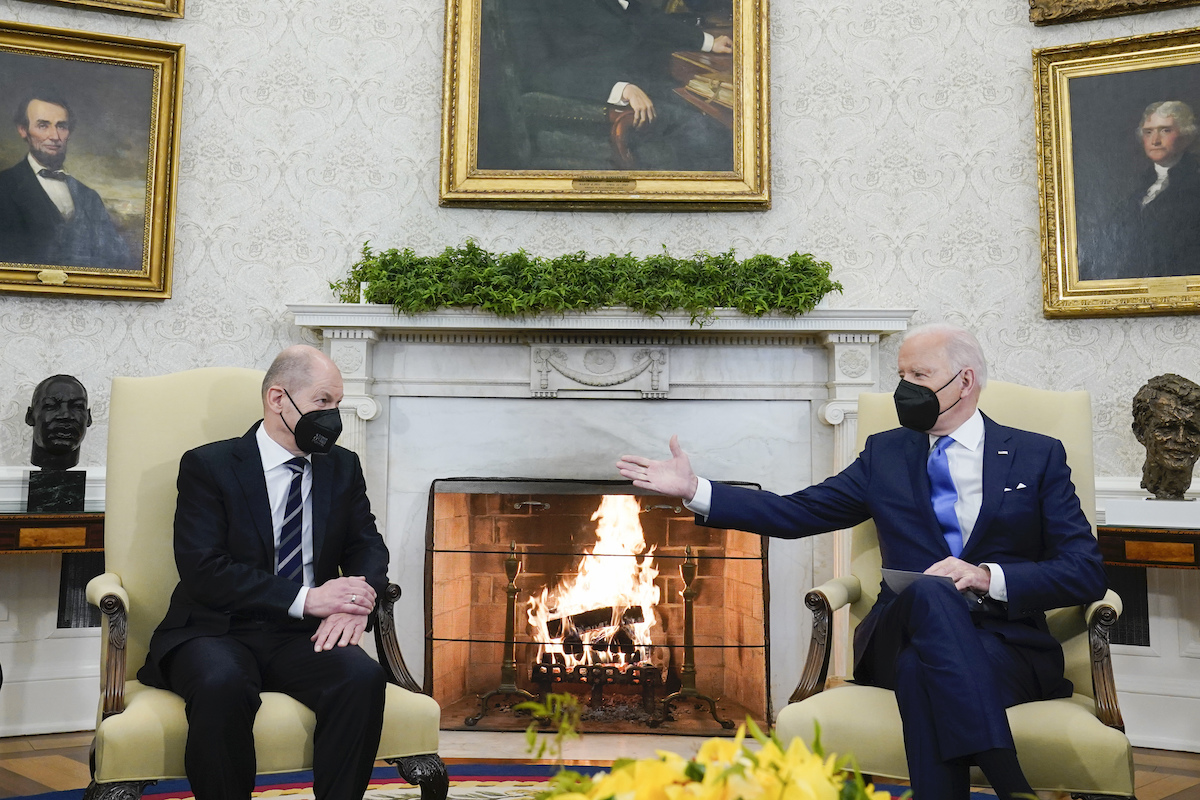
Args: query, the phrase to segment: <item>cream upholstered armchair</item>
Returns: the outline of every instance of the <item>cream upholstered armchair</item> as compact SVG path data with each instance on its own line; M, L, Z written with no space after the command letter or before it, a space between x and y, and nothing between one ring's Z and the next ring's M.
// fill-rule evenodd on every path
M84 796L89 800L138 798L145 786L158 780L184 777L184 747L187 731L183 699L168 691L144 686L133 677L144 662L151 633L162 618L177 580L172 535L179 459L184 451L208 442L242 435L261 415L261 370L207 368L152 378L114 378L111 392L106 490L105 572L88 583L87 596L107 617L102 635L100 707L92 753L92 782ZM437 754L440 708L433 699L419 692L400 655L391 609L401 590L391 584L373 614L376 647L388 680L384 724L377 757L396 765L404 779L420 785L423 800L442 800L447 795L447 773ZM315 718L308 708L284 694L264 692L254 727L258 771L263 774L311 769Z
M1067 677L1074 682L1075 693L1071 698L1027 703L1008 710L1021 766L1034 789L1085 795L1134 795L1132 751L1123 726L1112 676L1108 632L1121 610L1120 598L1110 590L1104 599L1089 606L1060 609L1047 613L1048 626L1064 648ZM881 577L881 561L874 524L869 521L853 529L851 575L830 581L808 592L805 603L814 613L814 626L807 663L790 704L777 715L776 731L786 742L798 736L811 744L818 722L823 746L830 752L853 754L863 772L877 777L908 779L899 712L892 691L866 686L846 685L824 691L832 647L830 632L832 612L849 605L851 628L861 621L877 598ZM1052 392L994 381L983 391L979 408L998 423L1050 435L1063 441L1082 508L1094 526L1094 486L1090 398L1086 392ZM891 394L864 394L859 397L858 443L861 448L867 435L899 426ZM985 784L981 772L972 769L972 783Z

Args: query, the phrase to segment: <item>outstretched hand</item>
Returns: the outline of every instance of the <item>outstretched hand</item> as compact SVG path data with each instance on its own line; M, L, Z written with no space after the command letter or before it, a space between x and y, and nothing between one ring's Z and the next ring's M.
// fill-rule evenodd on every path
M689 502L695 495L698 484L697 478L692 470L688 456L679 445L677 435L673 435L668 443L672 457L667 460L654 460L635 455L623 455L616 465L619 472L626 478L632 481L635 486L668 496L681 498Z

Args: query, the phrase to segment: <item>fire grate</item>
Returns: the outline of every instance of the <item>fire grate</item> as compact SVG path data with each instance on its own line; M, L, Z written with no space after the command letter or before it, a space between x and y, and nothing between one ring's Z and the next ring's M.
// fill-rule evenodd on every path
M635 665L623 669L613 665L579 665L569 668L562 664L552 663L533 664L531 678L538 688L543 700L556 683L591 686L590 708L595 709L602 707L604 688L615 685L638 687L642 688L642 707L647 714L653 715L656 710L656 698L662 682L660 671L656 667Z

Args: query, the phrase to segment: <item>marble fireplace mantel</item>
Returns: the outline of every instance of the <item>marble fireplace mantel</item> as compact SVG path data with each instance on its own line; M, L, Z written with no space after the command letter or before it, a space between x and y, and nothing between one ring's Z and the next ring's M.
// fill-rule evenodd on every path
M858 392L878 389L878 344L882 336L906 330L913 309L817 309L801 316L773 314L754 318L729 309L719 309L715 317L698 327L687 312L668 312L652 317L623 308L522 318L507 318L474 310L452 309L412 315L395 313L391 306L371 304L289 304L297 325L319 333L346 380L347 435L344 443L361 453L364 423L379 416L379 395L423 393L431 396L544 397L566 396L617 399L700 399L803 396L822 401L820 416L828 424L840 427L853 412ZM585 347L593 351L601 344L635 353L650 348L725 346L739 353L748 348L823 348L830 365L821 397L765 375L713 381L697 374L686 378L669 361L653 363L624 382L612 380L637 369L635 364L613 374L606 355L600 363L557 366L548 354L536 352L548 345ZM453 362L442 362L443 374L430 380L407 374L402 360L390 369L377 367L377 345L386 341L407 350L416 345L461 347L516 346L531 352L530 374L456 375ZM555 373L555 388L548 387L546 373ZM659 376L645 387L657 364Z
M912 309L817 309L805 315L750 317L725 309L700 328L683 312L650 317L623 309L512 319L466 309L398 316L390 306L365 304L289 305L297 325L315 332L344 375L343 444L361 455L372 500L392 556L392 577L407 589L395 614L406 653L419 652L424 639L422 584L429 487L435 479L454 477L496 477L616 479L613 460L628 448L665 449L665 439L676 430L686 434L709 478L720 480L757 480L774 491L793 490L840 470L855 457L857 395L880 388L880 338L907 329ZM806 642L803 593L816 582L849 570L849 536L771 543L772 696L780 709L794 684Z

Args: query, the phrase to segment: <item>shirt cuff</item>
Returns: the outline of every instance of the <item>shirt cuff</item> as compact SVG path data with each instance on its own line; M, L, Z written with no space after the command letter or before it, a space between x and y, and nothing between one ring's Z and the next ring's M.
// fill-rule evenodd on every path
M711 513L711 505L712 489L711 482L701 477L697 477L697 489L694 496L690 501L686 501L684 505L688 510L702 517L706 518Z
M309 587L302 585L295 599L288 610L288 616L292 618L302 619L304 615L304 607Z
M622 82L620 81L614 84L607 101L611 105L627 106L628 102L624 100L622 96L625 89L629 84L628 82Z
M701 49L704 52L711 52L715 42L715 38L711 33L704 32L704 42Z
M999 564L990 562L984 562L981 566L987 567L990 572L990 583L987 595L993 599L1002 602L1007 602L1008 598L1006 582L1005 576L1003 570Z

